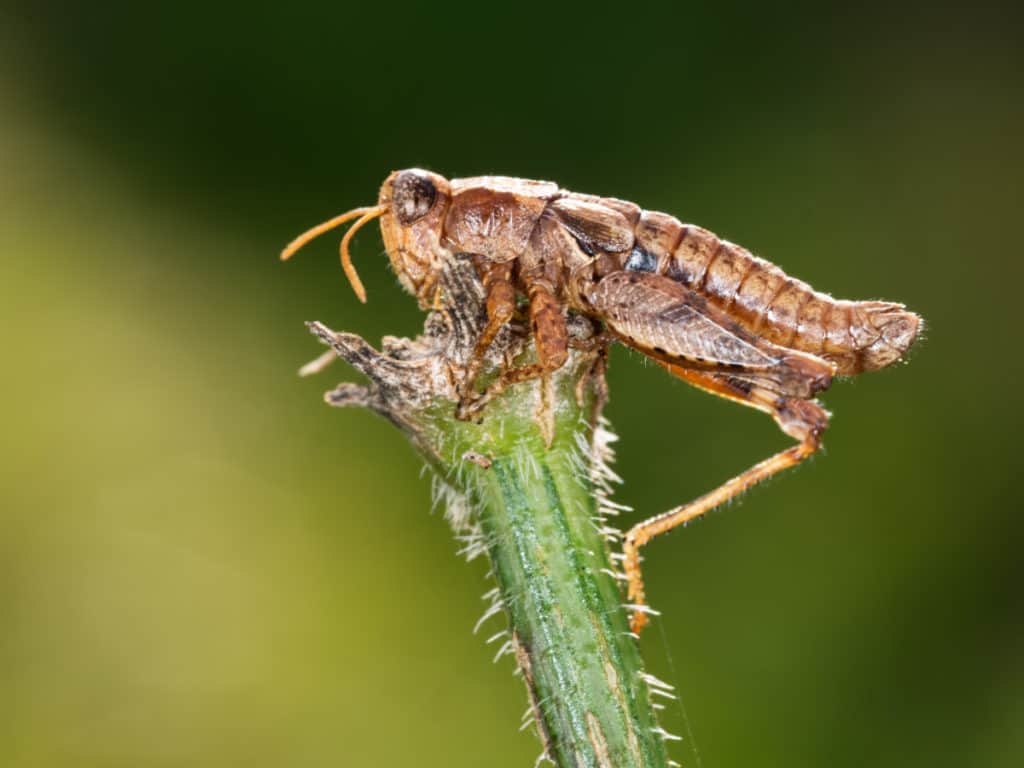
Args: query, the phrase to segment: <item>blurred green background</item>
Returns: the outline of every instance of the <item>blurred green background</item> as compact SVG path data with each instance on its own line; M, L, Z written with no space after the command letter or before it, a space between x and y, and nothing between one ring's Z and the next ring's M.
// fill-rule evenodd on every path
M293 372L321 350L301 325L310 318L369 336L415 333L422 317L388 271L378 236L368 228L354 247L371 303L358 305L336 263L336 236L321 239L287 266L275 261L280 247L305 227L374 198L390 170L418 164L454 177L489 172L555 180L573 190L618 196L708 227L839 297L900 299L927 318L930 331L907 365L837 385L823 398L835 415L825 454L647 551L650 599L665 615L641 640L652 672L678 686L684 706L664 712L667 730L693 733L673 754L688 766L707 766L1018 766L1024 763L1024 652L1019 372L1024 86L1019 17L1010 9L810 4L621 5L495 4L68 4L0 4L0 218L3 439L0 443L0 765L159 768L185 766L530 766L540 746L516 728L527 701L521 683L470 628L484 607L485 565L463 563L440 515L429 515L429 483L399 432L371 414L326 408L319 395L349 370L300 381ZM767 418L699 393L621 349L613 357L609 414L619 434L620 500L648 515L694 496L787 443Z

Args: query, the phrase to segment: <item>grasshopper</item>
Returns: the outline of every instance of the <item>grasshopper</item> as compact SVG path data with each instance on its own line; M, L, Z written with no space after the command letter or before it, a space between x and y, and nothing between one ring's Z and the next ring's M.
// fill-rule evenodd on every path
M394 171L382 184L377 205L345 212L297 237L281 254L285 260L315 236L353 220L340 245L341 264L358 298L365 303L366 293L350 260L349 243L360 228L378 217L389 260L402 286L416 297L424 310L438 304L438 276L446 258L471 258L486 292L487 319L460 385L456 416L468 420L505 387L546 375L564 365L571 342L566 315L571 312L594 320L601 345L616 340L653 359L670 373L703 390L765 412L797 444L757 464L702 497L635 525L623 538L623 562L633 631L638 634L648 622L639 550L654 537L697 518L756 484L818 451L830 415L813 399L839 375L852 376L900 361L923 327L923 320L899 303L837 300L784 273L780 268L707 230L621 200L569 192L550 182L495 176L448 180L424 169ZM536 347L536 362L506 369L480 394L475 385L488 349L503 326L513 320L520 297L527 301L529 325Z

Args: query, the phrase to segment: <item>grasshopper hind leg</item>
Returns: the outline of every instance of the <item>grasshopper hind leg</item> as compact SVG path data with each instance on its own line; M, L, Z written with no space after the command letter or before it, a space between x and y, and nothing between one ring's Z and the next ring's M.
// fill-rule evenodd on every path
M670 372L693 385L717 395L769 413L786 434L798 440L797 444L762 461L708 493L693 501L639 523L627 532L623 541L623 563L627 584L627 601L633 609L630 622L631 630L638 634L647 623L645 592L640 566L639 550L653 538L696 519L780 471L798 464L818 450L830 414L811 400L782 397L763 387L752 384L741 377L695 371L661 363Z

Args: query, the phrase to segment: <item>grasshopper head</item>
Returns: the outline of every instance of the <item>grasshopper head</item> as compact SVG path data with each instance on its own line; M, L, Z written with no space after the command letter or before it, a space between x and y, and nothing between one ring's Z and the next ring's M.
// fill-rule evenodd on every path
M322 233L353 220L353 224L341 241L340 251L342 267L360 301L366 302L365 290L351 262L348 245L357 231L375 218L380 218L383 239L391 264L403 287L418 298L420 305L425 308L431 305L440 269L441 240L444 220L450 197L449 181L438 175L418 168L392 172L383 183L376 206L353 209L307 231L291 242L281 254L282 260L288 259L302 246Z
M393 172L384 182L379 193L379 207L384 209L381 219L381 227L384 244L394 270L403 287L418 298L421 306L427 307L432 301L441 264L443 226L450 199L450 186L448 181L439 175L419 168Z

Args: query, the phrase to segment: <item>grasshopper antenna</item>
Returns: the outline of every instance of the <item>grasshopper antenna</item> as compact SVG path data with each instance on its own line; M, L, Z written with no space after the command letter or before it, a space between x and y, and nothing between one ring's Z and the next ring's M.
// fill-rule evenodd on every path
M371 207L360 207L341 214L308 230L297 237L285 247L280 256L281 261L289 259L306 244L320 235L357 218L355 223L346 233L341 242L340 253L342 267L356 295L363 304L367 301L365 289L352 264L349 251L349 243L356 232L366 224L386 212L387 206L378 205Z
M367 299L365 289L351 261L349 251L349 244L356 232L369 222L386 212L387 206L377 206L367 210L347 231L340 244L340 254L342 267L354 291L361 302L366 303Z

